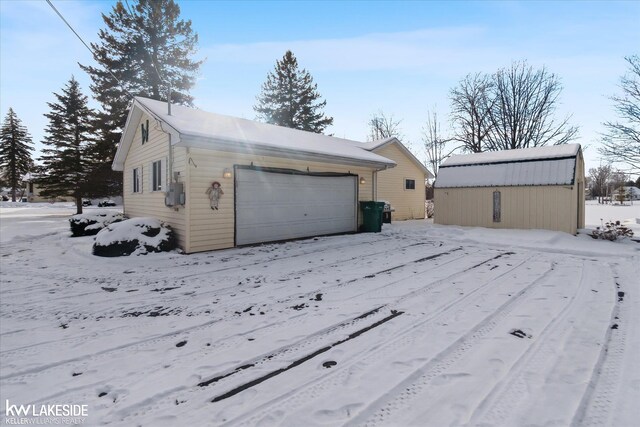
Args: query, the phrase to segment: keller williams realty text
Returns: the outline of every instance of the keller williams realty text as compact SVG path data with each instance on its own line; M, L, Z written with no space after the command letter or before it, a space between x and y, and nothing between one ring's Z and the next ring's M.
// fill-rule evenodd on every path
M35 405L31 404L27 405L11 405L8 399L5 402L5 421L9 424L17 424L11 421L18 421L18 424L32 424L37 420L46 422L35 422L37 424L81 424L85 420L81 419L88 416L88 405L84 404L49 404ZM28 417L32 420L24 419Z

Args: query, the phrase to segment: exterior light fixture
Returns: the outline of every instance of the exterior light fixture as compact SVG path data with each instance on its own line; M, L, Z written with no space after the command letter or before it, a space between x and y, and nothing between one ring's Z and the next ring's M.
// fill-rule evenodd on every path
M367 182L366 181L364 177L360 177L359 183L362 185L363 185Z
M232 174L230 169L229 168L225 168L223 171L223 178L227 179L230 178L231 178Z

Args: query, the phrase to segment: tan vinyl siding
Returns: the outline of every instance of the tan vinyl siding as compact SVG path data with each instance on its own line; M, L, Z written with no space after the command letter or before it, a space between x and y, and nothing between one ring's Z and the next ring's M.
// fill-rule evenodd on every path
M187 152L187 163L190 157L194 161L189 164L187 173L190 183L187 195L187 205L190 212L189 226L190 236L189 245L185 248L188 253L234 247L234 178L223 179L223 170L228 167L232 172L235 165L252 165L262 167L269 167L293 169L302 171L352 173L365 178L366 183L359 186L358 196L360 200L373 200L372 190L373 174L372 169L282 158L216 151L196 148L189 148ZM211 210L206 191L213 181L219 181L224 192L219 202L219 209L215 211Z
M175 231L178 238L179 245L184 248L187 244L186 235L186 217L184 208L174 208L166 207L164 203L165 192L169 181L168 160L169 159L168 136L158 128L155 120L144 114L137 126L137 130L125 161L123 177L124 214L129 217L153 217L170 224ZM186 178L185 158L185 149L180 147L173 147L173 154L174 158L173 165L173 172L180 172L180 180L184 182ZM162 160L162 191L151 191L152 162ZM142 168L141 192L133 194L133 185L132 181L134 168ZM141 124L149 120L149 140L142 145L141 141Z
M577 193L577 186L540 186L538 187L497 187L475 188L435 188L435 213L434 222L438 224L451 225L459 225L492 228L546 229L575 234L577 226L577 213L576 209ZM493 191L501 191L501 222L493 222Z
M425 173L395 144L389 144L378 150L374 150L375 153L390 159L396 162L397 166L393 168L377 172L377 200L390 202L393 209L395 209L392 215L392 220L421 219L425 219ZM415 180L415 190L405 190L405 179L411 179Z
M538 187L497 187L475 188L435 188L435 223L446 225L459 225L492 228L547 229L575 234L577 220L575 207L577 198L577 190L575 186L542 186ZM501 191L501 222L493 222L493 191Z

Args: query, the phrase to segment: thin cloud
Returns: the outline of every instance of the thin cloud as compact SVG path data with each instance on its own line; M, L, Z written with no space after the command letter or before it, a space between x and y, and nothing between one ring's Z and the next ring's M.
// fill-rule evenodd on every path
M457 27L441 29L429 29L407 32L383 33L373 33L353 38L265 42L242 44L221 44L203 48L199 51L206 56L210 64L218 63L252 65L271 64L287 50L292 50L298 57L303 58L303 66L314 70L327 71L400 70L411 70L430 69L435 66L452 66L473 61L477 63L489 63L499 52L493 49L481 48L478 41L485 38L487 30L479 27Z

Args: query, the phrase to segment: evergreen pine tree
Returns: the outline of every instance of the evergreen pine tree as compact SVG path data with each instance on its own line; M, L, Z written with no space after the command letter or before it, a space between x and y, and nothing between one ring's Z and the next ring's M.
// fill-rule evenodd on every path
M317 90L317 84L313 84L313 78L306 69L299 70L297 60L291 51L287 51L281 60L276 61L274 72L268 73L267 80L263 83L261 93L257 98L257 103L254 107L259 119L272 124L318 133L322 133L326 127L333 123L333 118L324 115L323 109L326 105L326 101L319 101L321 96Z
M91 89L102 110L97 113L93 131L97 139L91 154L97 161L91 177L95 189L101 187L104 194L116 194L122 191L122 174L111 170L111 164L124 127L131 94L167 101L167 87L171 86L171 101L191 106L193 99L188 92L194 84L201 62L190 59L195 52L198 38L191 28L191 20L180 20L180 7L172 0L139 0L134 4L118 1L109 14L102 17L107 28L99 30L99 43L91 43L100 67L80 65L89 75L92 80Z
M23 175L30 171L33 166L33 162L31 157L31 153L34 149L32 139L26 128L13 110L14 109L10 108L2 126L0 136L0 169L3 175L2 179L8 186L11 190L12 201L16 202L16 192L21 186Z
M88 97L82 94L79 84L73 76L59 94L53 93L57 101L48 103L51 112L44 114L50 122L45 130L45 137L43 144L48 148L42 149L42 156L38 159L42 162L41 173L36 182L42 187L41 193L43 197L63 197L72 196L75 200L78 213L82 213L82 197L94 195L89 180L91 173L88 151L92 141L91 134L91 120L94 112L87 106Z

